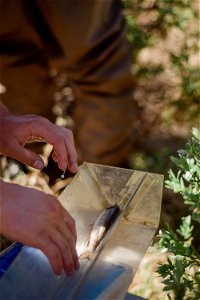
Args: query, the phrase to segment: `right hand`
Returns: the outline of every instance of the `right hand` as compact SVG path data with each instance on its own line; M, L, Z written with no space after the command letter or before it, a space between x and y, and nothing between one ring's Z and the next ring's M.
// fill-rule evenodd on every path
M36 153L24 147L27 142L41 140L53 145L53 158L57 163L59 168L64 171L68 168L70 172L75 173L78 171L77 162L77 155L74 143L74 140L72 131L64 127L55 125L45 118L37 115L15 115L10 113L5 107L0 104L0 131L1 135L0 144L0 150L1 154L6 155L37 169L41 169L44 167L44 163L41 157Z
M1 233L9 238L30 246L38 248L42 250L48 258L56 275L60 275L63 267L66 274L71 275L79 268L79 264L75 246L77 237L74 220L55 197L31 188L23 187L15 184L11 184L0 181L1 185L1 219L0 221Z

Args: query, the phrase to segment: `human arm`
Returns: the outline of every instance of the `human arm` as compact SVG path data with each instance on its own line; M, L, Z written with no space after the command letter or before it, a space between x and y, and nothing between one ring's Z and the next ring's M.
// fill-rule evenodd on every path
M0 217L0 232L9 238L20 242L24 244L38 248L42 250L48 258L55 273L59 275L62 269L63 268L68 275L71 275L79 266L75 245L77 237L76 234L75 221L55 197L31 188L24 187L14 184L6 183L0 180L0 188L1 194L0 200L1 204Z
M37 115L15 115L10 113L4 105L0 104L0 128L1 132L0 145L0 153L8 156L37 169L41 169L44 167L44 163L41 157L34 152L24 147L27 142L41 140L53 145L53 159L57 162L60 169L64 171L68 168L72 173L77 173L77 156L74 144L73 134L70 130L60 126L55 125L45 118Z

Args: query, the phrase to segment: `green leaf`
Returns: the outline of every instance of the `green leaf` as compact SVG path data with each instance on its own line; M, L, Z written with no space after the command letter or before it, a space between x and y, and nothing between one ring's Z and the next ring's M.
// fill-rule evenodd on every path
M192 134L196 139L200 144L200 131L196 128L192 128Z
M199 224L200 222L200 213L193 213L192 215L192 219L198 222Z
M165 286L163 291L171 291L171 294L175 300L183 299L188 300L200 299L200 272L195 271L200 265L200 255L192 244L193 238L194 221L200 222L200 133L198 129L193 128L192 133L192 138L185 144L185 150L178 151L179 158L173 157L170 158L177 168L177 172L170 169L168 173L169 175L169 179L165 181L166 187L173 190L175 193L179 193L183 198L185 204L189 205L191 214L181 219L181 223L179 227L176 231L179 235L173 232L172 228L167 224L166 229L159 230L159 246L164 250L172 253L174 257L173 261L168 258L167 263L168 264L160 265L157 271L164 280L163 283Z
M185 240L189 240L192 235L192 233L194 226L191 225L191 215L189 215L187 216L182 218L182 225L181 223L179 229L177 229L177 231Z

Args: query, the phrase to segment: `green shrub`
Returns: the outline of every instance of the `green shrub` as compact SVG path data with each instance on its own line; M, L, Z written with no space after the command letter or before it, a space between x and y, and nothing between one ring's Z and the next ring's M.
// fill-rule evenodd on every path
M200 111L200 85L199 80L200 76L199 63L199 58L198 54L199 48L198 42L199 38L199 14L197 6L198 1L192 0L123 0L124 8L124 14L127 20L128 34L128 38L133 50L133 71L136 87L140 79L152 79L156 75L161 74L165 76L170 72L170 76L166 78L166 90L161 100L164 105L163 112L161 115L161 119L169 124L173 121L183 122L188 121L194 126L199 123ZM143 49L154 48L158 49L160 45L164 45L168 39L170 34L174 37L174 30L178 35L178 39L171 43L169 47L165 47L161 52L168 57L167 63L160 58L161 62L156 65L149 65L143 66L138 63L137 59ZM167 86L167 82L170 78L170 86Z
M194 128L192 129L192 137L186 144L184 149L178 151L178 158L172 156L171 159L176 166L178 170L176 174L171 170L169 172L169 180L166 181L166 186L182 196L185 204L189 207L189 215L183 218L179 227L175 233L168 224L165 229L159 231L159 244L162 250L170 253L168 257L167 263L158 267L158 273L163 279L164 286L164 291L168 291L168 295L169 299L174 299L178 300L182 299L187 300L193 299L194 300L200 299L200 254L193 244L194 240L193 236L194 228L200 224L200 131Z

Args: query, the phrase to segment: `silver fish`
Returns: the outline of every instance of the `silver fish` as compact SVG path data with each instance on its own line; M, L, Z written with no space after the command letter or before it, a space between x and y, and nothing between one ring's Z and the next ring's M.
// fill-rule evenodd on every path
M86 252L85 250L79 257L80 259L87 258L91 258L94 253L99 245L99 244L106 234L116 219L119 214L120 210L119 206L116 204L113 206L109 207L102 212L96 220L96 221L92 229L89 240L87 244Z

